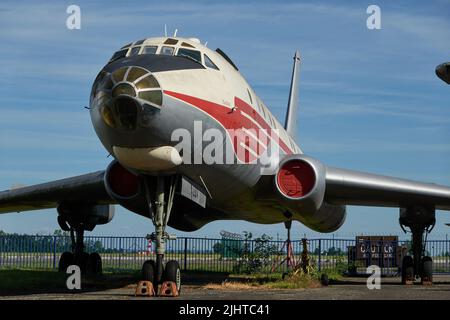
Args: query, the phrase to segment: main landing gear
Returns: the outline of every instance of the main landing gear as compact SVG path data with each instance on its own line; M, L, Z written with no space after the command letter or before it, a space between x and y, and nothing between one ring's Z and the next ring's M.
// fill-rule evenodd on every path
M83 274L92 275L97 275L102 273L102 261L100 255L96 252L89 254L84 251L84 230L92 231L93 227L79 222L68 223L62 216L58 216L58 222L62 230L70 232L71 240L71 247L72 251L65 251L61 256L59 262L58 270L64 272L66 271L68 266L73 265L78 265Z
M176 186L178 181L177 176L156 176L156 185L148 180L145 183L147 201L150 215L156 231L148 237L156 243L156 261L152 260L145 261L142 268L142 276L143 280L150 281L156 290L158 285L168 281L175 283L177 291L180 292L181 286L181 273L179 265L177 261L173 260L168 261L165 265L163 263L167 240L174 239L165 231L171 212Z
M435 211L434 207L418 206L412 206L400 209L400 217L399 221L402 229L406 233L405 227L409 228L412 235L412 249L411 247L412 256L406 256L403 258L401 271L402 273L402 284L412 284L416 278L421 278L421 284L432 284L433 276L433 263L431 257L427 256L426 257L425 246L427 236L432 230L435 224Z

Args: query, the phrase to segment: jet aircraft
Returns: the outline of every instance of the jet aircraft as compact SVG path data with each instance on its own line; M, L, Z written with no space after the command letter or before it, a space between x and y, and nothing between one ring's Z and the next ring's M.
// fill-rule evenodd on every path
M147 260L142 267L142 278L157 285L164 281L175 281L179 290L181 283L180 269L177 261L164 262L165 246L170 236L166 231L167 225L182 231L195 231L207 223L220 219L243 220L265 224L271 224L296 220L317 232L334 232L345 222L346 205L390 207L399 207L399 222L402 228L411 230L413 255L405 257L402 263L402 283L419 278L430 282L432 275L432 259L424 254L424 237L435 226L435 210L450 210L450 187L331 167L301 150L295 139L300 57L299 51L295 52L288 105L284 124L278 121L240 73L238 68L222 49L212 50L195 38L168 37L164 36L134 41L117 50L98 74L92 85L89 110L94 129L103 146L113 159L105 170L0 192L0 213L56 208L59 227L71 233L73 251L62 253L59 263L60 271L72 264L78 264L84 272L101 272L101 256L97 253L86 254L83 242L84 231L93 231L95 226L110 222L114 214L113 205L119 205L136 214L149 218L155 228L152 237L156 244L156 261Z

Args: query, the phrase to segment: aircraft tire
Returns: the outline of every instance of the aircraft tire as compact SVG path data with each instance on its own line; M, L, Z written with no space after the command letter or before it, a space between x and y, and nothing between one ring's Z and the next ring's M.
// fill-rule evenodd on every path
M96 252L92 253L91 253L88 258L87 265L86 270L87 268L87 273L93 275L97 275L102 274L102 263L101 256Z
M156 266L155 261L151 260L148 260L144 262L142 269L142 280L149 281L153 283L155 286L155 282Z
M422 270L421 275L422 281L424 280L432 282L433 274L433 262L431 257L427 256L425 256L422 260Z
M175 282L178 292L180 292L181 288L181 270L178 262L174 260L171 260L166 263L165 269L163 275L163 281L170 281Z
M402 275L402 284L406 284L407 280L410 279L414 279L414 267L413 258L410 256L405 256L404 258L403 256L402 267L402 271L401 269Z
M59 260L58 269L61 272L66 272L68 266L72 265L74 261L74 257L72 252L71 252L65 251L67 252L63 252Z

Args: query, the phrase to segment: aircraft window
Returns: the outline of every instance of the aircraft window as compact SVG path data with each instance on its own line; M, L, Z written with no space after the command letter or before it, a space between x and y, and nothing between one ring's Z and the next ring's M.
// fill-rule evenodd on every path
M155 90L151 91L141 91L138 93L138 97L160 106L162 105L162 92L159 90Z
M227 55L219 48L217 48L216 51L218 53L227 61L231 64L236 71L238 71L238 68L237 67Z
M110 76L108 76L101 80L100 84L99 85L99 90L111 90L112 86L113 88L113 83Z
M166 44L174 45L178 43L178 40L169 38L163 43Z
M155 46L145 46L142 52L142 54L156 54L157 48L159 47Z
M117 83L123 81L125 74L125 73L128 68L127 67L123 67L113 72L112 77L114 82Z
M148 73L148 71L144 69L137 67L133 67L129 72L127 77L127 81L131 82L135 82L134 81Z
M114 128L116 127L116 123L112 114L110 107L109 108L106 104L102 106L100 110L101 112L102 117L106 124L107 123L110 127Z
M196 48L195 47L185 42L182 42L181 46L192 48Z
M177 53L177 56L182 56L187 57L201 63L201 54L199 51L188 49L180 48Z
M139 45L142 44L145 40L145 39L137 41L133 44L135 45Z
M150 76L144 78L137 83L135 84L137 89L142 90L140 89L154 88L158 88L159 86L159 85L155 78L151 75L148 75Z
M247 90L251 104L253 104L252 97L250 92L248 88L247 89Z
M161 49L161 50L160 54L165 55L173 55L174 49L174 47L164 46Z
M121 83L114 88L112 92L112 96L115 97L120 95L124 95L135 96L135 91L131 85L127 83Z
M133 47L130 51L129 56L132 56L138 54L138 51L139 53L141 47L139 46L137 47Z
M266 118L265 108L263 104L261 107L263 114L264 118Z
M213 63L209 57L205 54L204 56L205 64L207 67L218 70L220 69Z
M110 60L110 62L120 59L126 56L126 54L128 50L129 49L123 49L125 50L120 50L114 53Z
M127 44L120 48L123 49L130 46L132 43L129 43Z

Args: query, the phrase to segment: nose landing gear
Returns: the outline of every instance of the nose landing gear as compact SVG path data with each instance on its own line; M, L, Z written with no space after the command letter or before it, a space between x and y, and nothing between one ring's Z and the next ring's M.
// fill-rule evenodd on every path
M169 220L178 179L177 176L156 176L156 185L153 189L149 180L145 181L146 194L149 212L156 231L148 237L156 243L156 261L150 260L145 261L142 270L142 276L143 280L150 281L155 288L167 281L174 282L178 293L181 288L181 273L179 265L177 261L171 260L166 263L165 268L163 263L166 246L166 241L175 238L164 231Z
M412 206L400 209L400 217L399 221L402 229L405 233L407 232L406 227L410 228L412 244L411 250L412 252L412 256L404 256L402 263L402 284L412 284L417 278L421 278L421 284L432 284L433 269L432 258L426 255L425 247L427 235L431 232L435 224L435 211L434 207L424 206Z

